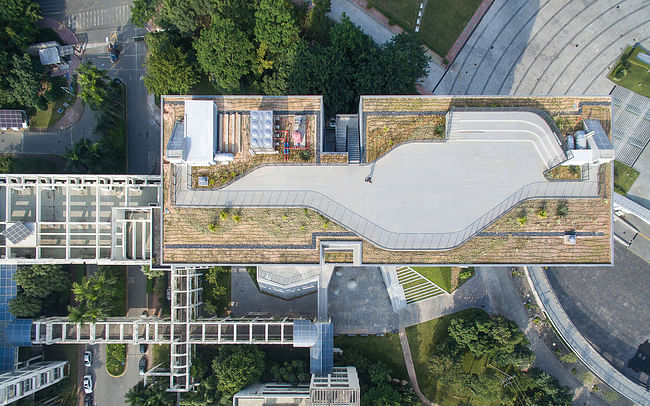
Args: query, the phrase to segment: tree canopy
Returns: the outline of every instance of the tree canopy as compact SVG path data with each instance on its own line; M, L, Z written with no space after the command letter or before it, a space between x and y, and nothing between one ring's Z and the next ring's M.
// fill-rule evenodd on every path
M218 356L213 361L212 368L217 381L217 389L222 392L231 396L247 386L257 381L262 374L265 366L264 355L257 346L252 345L250 346L224 346L220 348Z
M210 25L202 29L200 35L194 43L198 62L211 81L221 88L227 91L239 88L241 78L251 72L251 66L255 49L252 43L244 33L238 29L231 19L213 16Z
M338 113L354 113L358 108L359 95L364 94L411 94L416 92L415 85L417 80L426 75L429 59L425 54L417 37L409 34L400 34L384 45L378 45L345 16L341 22L333 26L330 32L330 45L324 46L317 43L310 45L303 41L298 45L295 64L289 78L289 91L294 94L322 94L328 118Z
M69 313L69 319L74 322L94 322L104 319L109 316L114 307L118 278L110 272L100 269L93 275L88 277L84 277L81 282L74 282L72 286L72 290L76 304L68 307ZM116 298L119 300L124 300L124 298Z
M193 86L199 82L199 77L194 65L190 60L190 55L180 47L176 45L179 41L173 34L166 32L155 33L146 36L145 39L149 52L146 58L146 62L147 74L144 79L145 85L150 93L157 95L168 94L188 94Z
M54 292L64 291L70 288L70 282L68 273L63 270L61 266L57 265L39 264L35 265L19 267L16 271L15 276L16 284L22 288L24 292L30 296L41 298L46 297Z

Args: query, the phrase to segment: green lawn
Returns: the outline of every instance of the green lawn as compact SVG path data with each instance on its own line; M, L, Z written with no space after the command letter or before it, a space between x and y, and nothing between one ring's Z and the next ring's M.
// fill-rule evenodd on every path
M40 129L44 129L55 125L64 114L57 113L58 109L63 107L63 103L67 102L71 106L74 102L74 97L66 94L63 98L54 102L48 102L48 109L43 111L39 110L30 118L30 127Z
M424 43L435 52L442 57L446 55L475 12L482 0L429 0L423 16L419 33Z
M623 195L626 195L639 175L638 171L618 161L614 161L614 187L615 191Z
M105 367L109 375L115 376L119 376L123 374L125 370L126 366L126 358L127 346L124 344L106 344L106 363Z
M452 293L451 267L411 267L416 271L429 280L434 283L447 292Z
M391 369L393 377L401 379L408 379L408 377L398 334L387 334L381 337L377 336L369 336L365 337L359 336L339 336L334 338L334 346L343 350L344 354L346 350L351 350L357 352L372 362L381 361Z
M162 364L168 368L170 360L170 344L159 344L157 345L153 345L153 349L152 358L153 365L151 365L151 369L152 368L160 364Z
M639 46L635 47L628 46L623 53L608 75L608 78L616 84L621 86L646 97L650 97L650 66L641 61L636 57L640 51L650 55L650 52Z
M405 29L406 31L413 32L415 27L421 0L368 0L368 8L374 7L376 9L388 18L391 25L397 25Z
M435 351L436 345L445 341L448 336L448 328L452 318L462 315L469 315L473 313L479 313L484 311L477 309L470 309L454 314L406 328L407 334L419 385L423 393L429 400L436 401L436 394L442 390L441 385L434 381L430 375L427 367L429 358ZM485 361L469 359L463 359L464 367L476 370L484 368ZM458 399L449 398L443 401L442 405L454 405L458 404Z

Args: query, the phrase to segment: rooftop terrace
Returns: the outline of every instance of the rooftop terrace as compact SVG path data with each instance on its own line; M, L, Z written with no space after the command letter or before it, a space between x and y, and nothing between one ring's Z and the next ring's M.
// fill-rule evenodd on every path
M605 132L609 132L610 98L506 98L396 97L363 97L360 106L362 165L319 165L318 156L310 166L281 161L271 165L252 165L221 184L198 187L192 176L196 168L164 162L166 215L163 220L163 263L319 263L318 247L321 241L341 239L363 241L362 263L609 263L611 259L611 203L609 199L612 173L609 164L584 166L579 181L548 180L546 172L571 157L565 152L564 133L581 128L584 117L599 120ZM275 215L292 219L280 225L286 235L305 235L296 241L270 236L257 243L255 239L266 226L255 222ZM578 245L563 245L564 234L576 234ZM569 123L560 131L552 118L559 117ZM543 216L538 213L560 205L568 207ZM241 213L222 217L221 207ZM321 221L299 221L295 218L310 217ZM191 227L188 218L203 218ZM230 164L217 166L219 171L234 167Z

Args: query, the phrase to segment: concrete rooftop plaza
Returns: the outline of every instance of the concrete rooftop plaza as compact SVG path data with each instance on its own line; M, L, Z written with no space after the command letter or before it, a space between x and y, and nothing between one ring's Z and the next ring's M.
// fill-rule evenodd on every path
M383 248L392 249L447 249L460 245L518 203L529 198L597 197L598 191L595 173L588 181L548 181L543 174L546 169L566 159L562 146L548 124L536 113L525 111L462 111L452 111L448 117L447 142L418 142L399 145L374 163L362 165L331 166L281 165L260 167L220 190L192 190L185 188L176 194L176 204L180 206L287 207L311 207L328 216L338 223ZM367 175L372 175L372 183L364 182Z

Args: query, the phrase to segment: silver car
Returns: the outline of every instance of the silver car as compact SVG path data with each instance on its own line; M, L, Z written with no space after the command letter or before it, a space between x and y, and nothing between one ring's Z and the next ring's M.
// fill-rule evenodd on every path
M85 375L83 378L83 385L84 391L87 395L93 392L93 379L91 375Z
M92 352L90 351L85 351L84 354L83 358L84 366L87 367L91 367L92 365L92 359L93 361Z

